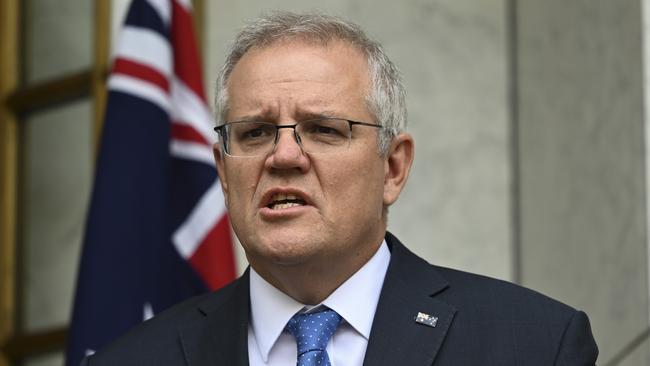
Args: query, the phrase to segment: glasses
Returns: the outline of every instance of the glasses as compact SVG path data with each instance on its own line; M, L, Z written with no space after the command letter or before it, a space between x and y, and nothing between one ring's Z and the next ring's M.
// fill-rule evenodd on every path
M336 118L318 118L299 122L293 125L278 125L266 122L248 121L242 121L230 122L213 128L219 135L223 150L228 155L238 157L244 157L265 156L274 150L279 137L279 130L285 128L293 129L295 139L304 153L314 153L318 154L344 151L349 148L352 136L352 126L356 125L372 127L382 129L381 125Z

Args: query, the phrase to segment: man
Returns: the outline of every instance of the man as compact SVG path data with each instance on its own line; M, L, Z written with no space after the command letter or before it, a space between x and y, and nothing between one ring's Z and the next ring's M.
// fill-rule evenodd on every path
M430 265L407 250L396 238L386 231L388 209L404 187L414 155L413 137L403 131L406 115L403 89L397 71L378 44L368 39L357 26L327 15L279 13L252 21L237 37L219 79L217 103L219 143L215 148L216 161L233 227L245 250L250 267L240 279L220 291L186 301L155 317L83 363L87 365L518 365L595 365L597 351L586 314L531 291L500 281Z

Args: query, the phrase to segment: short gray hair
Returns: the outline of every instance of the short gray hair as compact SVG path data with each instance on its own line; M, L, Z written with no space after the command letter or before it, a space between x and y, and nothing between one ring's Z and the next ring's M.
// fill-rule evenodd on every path
M228 110L228 97L227 84L231 73L236 65L246 52L255 47L261 48L279 41L295 39L322 44L326 44L333 40L340 40L348 43L359 50L365 55L369 70L371 85L366 101L369 110L384 128L379 135L379 150L382 155L387 152L393 137L405 129L407 115L404 89L399 71L387 56L379 43L369 38L358 25L338 17L319 13L307 13L301 14L282 11L262 16L247 23L236 36L230 48L225 62L217 80L215 106L218 124L224 123Z

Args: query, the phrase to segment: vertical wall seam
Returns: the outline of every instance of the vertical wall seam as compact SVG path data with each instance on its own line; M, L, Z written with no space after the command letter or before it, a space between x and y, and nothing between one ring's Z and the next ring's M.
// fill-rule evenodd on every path
M648 234L650 226L650 203L649 199L650 185L650 127L649 123L650 119L650 94L647 89L650 84L650 77L648 67L650 60L650 37L648 36L650 17L650 0L641 0L641 10L642 62L643 88L642 86L643 103L642 107L643 109L644 147L645 172L644 176L646 185L644 194L646 207L646 223L645 232L646 252L647 256L646 267L647 282L648 288L646 293L648 304L650 304L650 239ZM648 322L650 322L650 305L648 308ZM650 348L647 356L650 360Z
M517 0L506 0L506 50L507 76L509 133L510 193L510 213L511 235L510 241L511 251L511 260L512 282L522 284L522 257L521 238L522 234L521 199L520 145L518 84L519 82L518 43Z

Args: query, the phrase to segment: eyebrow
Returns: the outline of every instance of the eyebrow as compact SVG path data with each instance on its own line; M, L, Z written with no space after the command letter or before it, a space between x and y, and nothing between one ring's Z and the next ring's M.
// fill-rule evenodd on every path
M324 110L322 111L317 112L305 111L299 111L297 114L299 120L319 119L320 118L338 118L339 114L333 111Z
M253 121L264 121L268 119L262 116L264 115L258 114L260 115L249 115L234 119L231 121L226 121L229 122L234 122Z
M324 110L319 112L305 111L298 111L296 114L296 120L301 121L313 119L328 118L343 118L339 117L339 113L329 110ZM276 119L266 114L262 113L260 114L253 114L240 117L228 122L256 121L263 121L270 122Z

